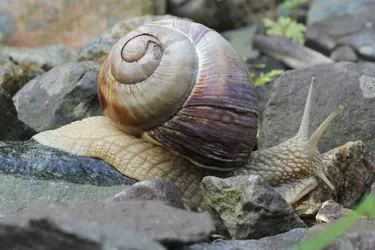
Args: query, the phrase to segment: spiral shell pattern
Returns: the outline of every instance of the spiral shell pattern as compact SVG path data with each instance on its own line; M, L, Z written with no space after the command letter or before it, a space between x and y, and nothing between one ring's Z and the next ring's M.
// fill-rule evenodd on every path
M99 76L98 92L100 101L105 113L117 128L128 134L146 138L187 158L202 167L224 170L228 170L242 166L246 163L256 142L258 112L256 104L257 100L253 84L249 76L246 66L239 55L221 35L203 25L183 20L169 19L143 25L128 33L117 42L103 63Z

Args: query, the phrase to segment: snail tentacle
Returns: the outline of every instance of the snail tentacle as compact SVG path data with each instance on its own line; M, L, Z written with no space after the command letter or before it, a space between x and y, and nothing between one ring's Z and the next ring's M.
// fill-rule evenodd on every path
M308 136L308 131L312 98L312 94L316 80L313 76L310 86L305 106L302 120L300 125L299 130L295 136L284 142L273 147L259 150L253 152L246 166L242 168L234 170L234 174L254 174L259 175L266 179L272 186L277 187L281 190L284 197L289 203L294 203L306 194L315 188L318 184L316 177L320 179L333 190L335 189L331 182L329 181L324 172L326 168L322 157L317 148L317 144L323 133L328 126L337 115L343 110L343 106L341 106L330 114L315 131L309 139Z

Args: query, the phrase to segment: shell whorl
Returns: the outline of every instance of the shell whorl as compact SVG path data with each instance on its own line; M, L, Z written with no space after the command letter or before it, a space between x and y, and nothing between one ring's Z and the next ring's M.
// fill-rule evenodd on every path
M117 42L103 63L99 76L98 92L100 101L105 113L117 128L129 134L146 138L184 156L203 167L225 170L243 166L246 162L256 142L257 124L257 111L255 90L245 65L238 54L220 34L200 24L182 20L163 20L143 25L128 33Z

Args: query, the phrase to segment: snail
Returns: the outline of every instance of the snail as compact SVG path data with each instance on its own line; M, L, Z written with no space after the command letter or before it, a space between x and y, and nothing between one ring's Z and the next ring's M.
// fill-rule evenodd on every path
M128 177L141 181L157 176L174 183L186 202L193 207L200 207L203 199L200 190L200 181L207 175L229 176L254 174L262 176L271 186L279 187L283 196L290 204L294 204L317 186L320 179L334 191L334 187L324 174L325 167L323 159L317 148L318 140L333 119L344 109L342 105L329 115L309 138L308 133L312 93L316 79L312 78L299 131L294 137L276 146L267 149L255 150L258 126L258 112L253 82L250 78L246 66L239 55L219 33L201 24L185 20L166 19L142 25L126 34L114 45L101 66L98 79L98 96L105 115L86 118L76 121L53 130L44 131L34 135L32 139L44 145L74 154L101 159Z

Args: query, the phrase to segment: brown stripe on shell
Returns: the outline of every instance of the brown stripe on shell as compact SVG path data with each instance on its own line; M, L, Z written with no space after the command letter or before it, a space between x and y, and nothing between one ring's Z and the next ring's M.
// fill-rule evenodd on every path
M255 113L237 113L232 110L221 109L217 107L203 106L186 107L182 110L173 118L170 121L147 133L165 146L171 148L189 158L208 168L230 169L243 166L247 161L254 145L256 140L257 122Z
M209 31L197 41L196 49L199 60L199 70L196 83L190 95L179 112L171 120L152 130L147 133L165 146L199 163L204 167L220 169L231 169L245 165L256 143L257 125L257 98L254 87L246 67L238 53L216 31Z

